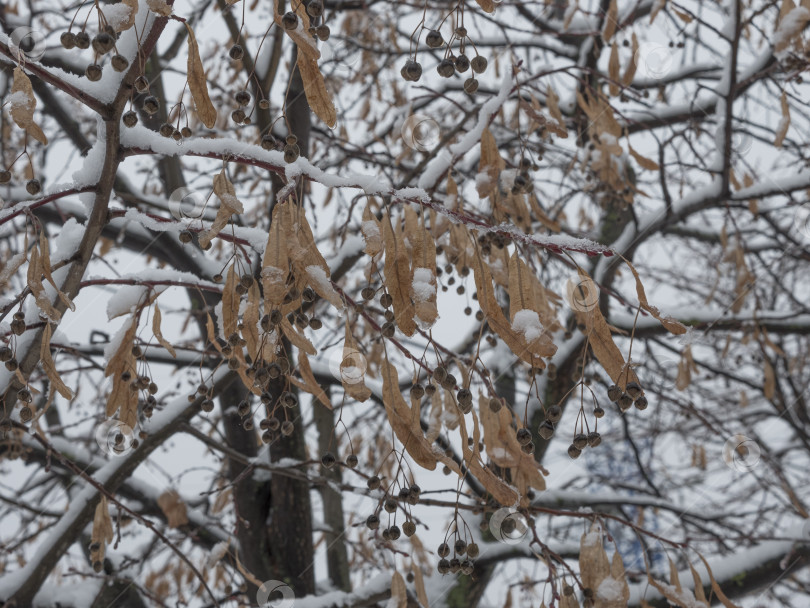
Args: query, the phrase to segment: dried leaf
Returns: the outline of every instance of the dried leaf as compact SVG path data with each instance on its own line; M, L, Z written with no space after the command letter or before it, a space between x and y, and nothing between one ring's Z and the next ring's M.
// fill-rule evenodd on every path
M407 608L407 591L404 579L398 572L393 572L391 584L391 597L388 602L386 608Z
M476 186L479 197L483 199L498 191L499 177L501 172L505 166L504 160L502 159L498 150L497 143L489 127L486 127L482 133L481 140L481 148L479 168L479 178L476 179Z
M242 203L235 197L235 188L226 175L224 166L220 173L215 176L213 182L213 188L214 192L220 200L220 204L215 218L210 228L200 233L199 241L201 248L206 248L211 241L228 223L232 215L244 213L244 209Z
M289 217L285 211L287 204L276 204L273 210L268 239L263 258L261 276L262 285L265 302L265 309L266 313L281 306L287 291L286 281L289 271L289 261L287 247L286 235L288 228L285 224L285 220Z
M783 90L780 101L781 105L782 117L778 126L774 142L774 147L781 147L787 134L791 121L789 107L787 100L786 94Z
M125 19L120 19L115 22L114 26L115 32L122 32L128 30L134 25L139 8L138 0L123 0L122 4L129 7L130 11ZM114 3L113 7L117 7L118 5Z
M297 63L301 76L306 97L311 109L330 129L336 125L337 117L335 106L325 84L324 78L320 70L316 59L304 53L299 53Z
M659 12L664 8L666 4L666 0L654 0L650 15L650 24L652 24L656 18Z
M768 359L764 359L764 376L763 393L767 400L773 400L775 395L776 382L775 373L773 367Z
M35 108L37 104L30 80L20 66L14 68L11 93L10 112L13 121L35 139L44 145L48 145L48 140L41 128L33 120Z
M308 339L293 328L288 319L286 317L282 320L281 327L283 335L290 341L292 345L306 353L313 356L317 354L317 350Z
M405 247L403 237L399 231L395 232L389 214L386 214L383 223L383 236L385 247L385 261L384 266L385 284L393 301L393 310L398 328L407 336L412 336L416 330L416 325L414 321L414 308L410 296L412 278L409 255Z
M603 32L602 36L605 42L609 43L615 32L618 25L618 11L617 0L611 0L605 20Z
M240 302L240 297L236 292L237 279L235 267L233 263L228 269L222 293L222 305L221 309L222 335L224 339L228 340L231 336L237 332Z
M710 580L713 593L716 595L718 600L722 603L725 608L739 608L739 606L730 601L725 595L718 584L713 575L711 568L705 558L700 553L696 553L701 560L706 568Z
M643 156L634 149L630 144L628 139L628 148L631 155L642 168L647 170L654 171L659 170L659 165L654 161Z
M261 346L260 341L258 325L260 317L260 309L261 295L258 283L255 280L248 289L247 307L245 309L242 318L242 336L246 343L246 349L252 360L256 361Z
M209 96L206 75L200 58L198 45L192 28L186 23L186 27L188 31L188 45L187 76L189 89L196 106L198 116L205 126L210 129L214 127L217 116L217 111ZM150 9L154 11L153 3L166 4L161 0L149 0ZM172 9L167 6L169 15Z
M110 516L108 502L106 496L102 496L96 507L94 515L92 532L91 536L94 542L107 543L113 542L114 534L112 520Z
M475 0L483 10L488 13L494 13L495 9L496 4L495 4L494 0Z
M331 410L333 407L328 397L323 389L317 382L312 371L307 354L299 350L298 355L298 368L304 382L301 388L316 397L318 401Z
M155 303L153 314L152 328L153 334L160 344L170 353L173 358L176 358L176 352L173 346L162 336L161 325L162 319L161 312L157 303Z
M414 584L416 591L418 600L422 608L429 608L430 605L427 593L421 568L416 566L411 569L414 574ZM411 539L416 538L413 535Z
M187 510L186 504L185 504L177 491L173 490L168 490L161 494L157 501L160 508L166 517L167 521L167 525L171 528L178 528L188 523Z
M609 86L609 91L611 96L618 96L622 90L619 85L620 81L620 66L618 48L617 42L613 41L611 48L611 52L608 65L610 81Z
M603 546L602 529L598 522L593 522L589 531L581 535L579 562L583 585L589 589L597 590L603 580L609 577L611 572L611 566Z
M549 112L556 122L557 129L553 132L561 138L567 138L568 134L566 124L558 105L559 99L550 84L547 89L547 95L546 102ZM547 128L551 127L551 123L547 123Z
M51 273L51 265L49 251L49 244L44 231L40 231L39 244L40 261L42 272L48 281L57 293L60 299L71 311L75 311L76 307L72 301L57 285Z
M685 326L679 322L669 317L664 317L657 308L648 303L645 291L638 272L630 261L623 257L622 258L630 269L636 281L637 296L639 300L641 308L649 313L655 318L671 333L677 335L685 334L687 330Z
M639 47L637 36L636 36L635 31L632 35L631 55L629 61L622 79L622 84L626 87L631 85L636 72L637 66L636 57Z
M52 330L50 322L45 322L41 339L40 354L40 359L41 365L47 376L59 394L66 399L71 400L74 396L73 391L65 385L58 373L51 355L50 343L52 335Z
M365 243L364 252L372 257L376 256L382 249L382 240L380 223L370 208L371 202L370 199L364 210L363 215L361 229Z
M172 9L165 0L147 0L147 5L151 11L164 17L169 17L172 13Z
M383 386L383 401L391 427L404 448L417 464L428 470L435 470L437 462L437 457L422 433L418 405L412 408L408 405L399 389L399 380L396 368L386 358L381 367Z
M126 371L132 378L137 377L136 361L132 351L137 328L137 317L133 316L128 327L126 325L121 329L122 335L118 343L118 348L110 359L105 369L105 377L112 376L112 389L107 401L105 413L108 418L119 412L118 418L126 425L133 429L136 425L137 415L138 392L131 390L129 383L123 380L122 376Z

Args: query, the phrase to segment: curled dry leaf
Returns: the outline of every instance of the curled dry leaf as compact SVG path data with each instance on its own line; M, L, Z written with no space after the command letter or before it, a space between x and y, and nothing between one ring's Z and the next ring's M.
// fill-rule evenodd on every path
M119 330L124 333L118 342L119 346L110 359L105 369L105 377L112 376L112 389L107 401L105 415L109 418L120 410L118 418L126 425L133 429L136 425L136 420L138 393L130 389L130 384L122 379L122 375L126 372L133 378L137 377L136 362L132 349L137 328L137 319L134 315L128 325Z
M164 0L147 0L147 5L150 10L155 13L164 17L169 17L172 13L172 7L167 4Z
M384 266L385 284L393 300L393 310L398 328L407 336L412 336L416 330L416 325L414 321L414 308L410 296L410 289L412 282L412 276L409 256L400 230L395 231L389 214L386 213L383 222L383 235L385 247L385 261Z
M320 70L316 59L304 53L299 53L297 63L301 76L307 101L313 111L325 124L331 128L335 126L337 121L337 116L335 107L330 94L327 90L324 78Z
M372 257L376 256L382 249L382 239L380 222L371 210L371 198L364 209L362 220L361 230L365 244L364 252L368 255Z
M188 31L188 49L187 74L189 89L194 100L199 118L207 128L212 128L216 122L217 112L209 96L206 76L199 53L199 48L192 28L186 22L186 27ZM151 10L153 2L162 2L162 0L149 0Z
M157 340L170 354L174 358L176 358L176 351L169 341L163 337L161 329L162 317L161 312L157 303L155 303L153 314L152 328L153 334Z
M636 55L638 51L639 47L637 36L636 36L635 31L632 35L631 55L624 74L622 78L622 83L625 87L631 85L637 69Z
M407 591L404 579L403 578L400 573L395 571L392 576L391 587L391 596L387 604L386 608L407 608Z
M44 273L41 259L39 246L36 242L32 247L29 256L29 264L27 274L27 285L33 295L34 295L36 303L40 310L46 314L48 318L54 321L59 321L61 314L53 305L43 286L41 278Z
M496 4L495 4L494 0L476 0L478 4L485 12L490 13L494 13L495 9Z
M476 187L480 198L484 198L498 192L499 178L501 172L505 166L505 161L501 158L498 148L497 143L489 127L486 127L482 133L481 140L481 150L479 168L479 174L476 180Z
M317 383L310 365L309 360L305 352L299 350L298 355L298 369L303 381L304 382L300 382L295 378L292 379L298 387L316 397L318 401L331 410L333 407L328 397L322 387Z
M167 490L158 497L158 505L166 517L167 525L171 528L178 528L188 523L187 508L184 502L177 491L173 490Z
M289 214L285 213L285 204L276 204L273 210L268 239L263 258L261 276L266 312L280 307L287 292L286 279L289 272L289 260L287 250L286 234L288 227L284 225L285 220L289 218Z
M618 44L614 41L611 46L611 52L609 60L609 75L610 79L609 88L610 95L614 97L619 95L621 89L619 85L620 80L620 66L618 48Z
M72 301L57 285L52 275L48 241L44 231L40 231L39 243L40 261L42 272L47 280L57 293L58 297L71 311L75 311L75 306Z
M606 43L610 42L618 26L618 11L617 0L611 0L605 19L603 33L603 38Z
M658 308L649 304L646 295L644 288L639 275L637 271L631 262L622 256L623 261L628 265L636 281L637 296L639 300L641 308L649 313L656 319L672 334L679 335L686 333L687 329L683 324L672 318L663 316L658 309Z
M247 305L243 313L242 320L242 336L246 343L247 352L254 361L258 358L258 353L260 346L259 329L261 294L258 284L255 280L248 289Z
M436 265L436 249L434 241L428 232L424 224L417 221L415 227L411 228L406 225L406 235L412 245L413 268L412 272L411 297L414 304L415 319L421 329L426 331L434 325L439 316L436 300L437 292Z
M91 542L99 544L99 550L92 555L94 561L102 561L104 557L106 544L112 542L114 537L114 532L111 518L109 512L108 502L106 496L102 496L96 507L94 514L91 536Z
M435 470L437 462L437 457L421 431L419 406L413 407L408 405L399 388L399 380L396 367L386 359L381 366L383 385L383 400L390 424L395 434L407 452L419 466L429 470Z
M17 125L42 144L47 146L48 140L41 128L33 121L34 111L37 104L30 80L19 66L14 68L10 104L10 113L13 120Z
M61 396L68 400L73 399L74 395L73 391L65 385L58 373L51 355L50 343L52 336L51 324L47 321L44 325L40 348L40 363L48 378Z
M626 363L620 350L613 340L610 327L601 312L599 306L593 306L583 310L577 310L576 315L579 322L585 325L585 334L596 358L614 382L623 389L628 382L639 382L636 374ZM585 279L591 280L588 274L583 269L578 268L579 275Z
M220 201L220 205L215 218L210 228L200 233L199 240L200 246L205 248L212 240L228 223L232 215L242 214L244 210L242 203L235 197L235 189L233 185L227 177L223 168L220 173L215 176L213 182L213 189Z
M549 84L547 91L546 103L550 114L556 122L556 124L547 121L546 125L547 129L556 135L562 138L568 138L568 133L564 118L559 108L559 98L553 89Z
M781 147L787 134L791 121L789 107L786 94L783 90L781 97L781 107L782 117L776 132L774 143L774 147Z

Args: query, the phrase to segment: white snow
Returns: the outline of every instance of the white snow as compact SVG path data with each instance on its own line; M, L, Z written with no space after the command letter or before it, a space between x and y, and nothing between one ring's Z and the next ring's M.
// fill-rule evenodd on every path
M609 602L617 602L622 600L623 583L609 576L602 581L596 591L597 598Z
M810 18L810 10L801 5L792 9L780 22L775 32L772 41L775 49L782 47L802 29ZM785 48L780 54L787 50Z
M513 331L523 334L527 342L531 342L537 339L543 334L544 328L540 320L537 312L527 309L522 309L516 313L512 322L512 327Z
M417 267L414 271L412 283L411 296L415 302L425 302L435 295L437 289L432 269Z

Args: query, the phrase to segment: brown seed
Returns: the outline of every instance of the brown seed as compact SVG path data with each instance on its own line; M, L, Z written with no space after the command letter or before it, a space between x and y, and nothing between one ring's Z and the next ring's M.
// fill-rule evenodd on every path
M85 74L88 79L89 80L94 82L100 80L102 75L102 69L100 65L96 64L91 64L86 67Z

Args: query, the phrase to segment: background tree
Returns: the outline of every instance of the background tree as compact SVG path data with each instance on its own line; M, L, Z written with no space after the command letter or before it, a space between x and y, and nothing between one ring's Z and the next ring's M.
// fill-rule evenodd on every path
M808 2L591 1L359 2L354 0L274 2L131 0L85 3L43 1L0 4L0 98L2 105L0 368L2 456L0 598L8 606L294 605L299 606L659 606L804 606L808 589L810 422L807 410L810 242L806 96Z

